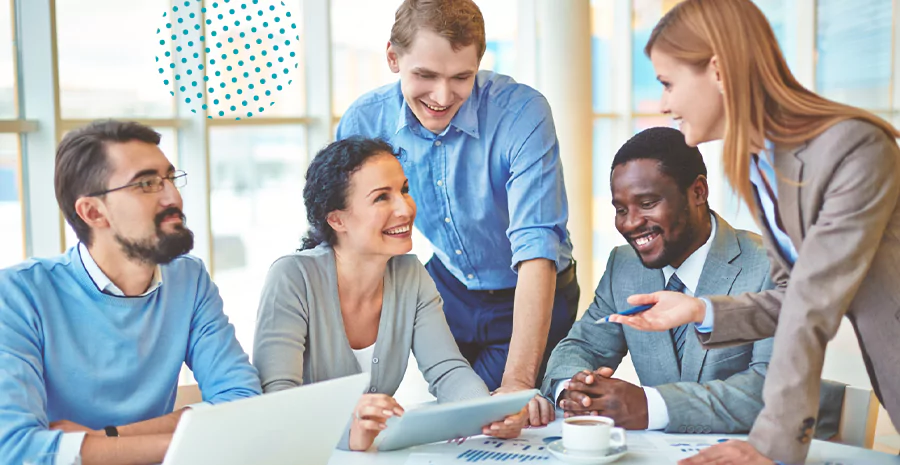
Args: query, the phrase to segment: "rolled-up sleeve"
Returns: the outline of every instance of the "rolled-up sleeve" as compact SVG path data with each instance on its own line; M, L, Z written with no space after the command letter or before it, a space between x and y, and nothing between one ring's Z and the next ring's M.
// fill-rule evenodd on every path
M568 207L558 143L549 105L544 97L535 97L525 105L514 125L534 128L522 139L509 148L510 158L510 177L506 184L510 222L507 235L511 243L512 255L511 267L515 272L518 264L524 261L540 258L551 260L560 268L560 244L567 236Z

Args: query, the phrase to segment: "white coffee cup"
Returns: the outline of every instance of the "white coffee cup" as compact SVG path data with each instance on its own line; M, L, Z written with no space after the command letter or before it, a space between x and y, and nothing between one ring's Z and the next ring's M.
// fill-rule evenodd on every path
M602 455L607 454L610 447L618 448L625 445L625 429L614 426L614 419L601 416L578 416L565 419L562 425L563 446L568 450L579 453L586 453Z

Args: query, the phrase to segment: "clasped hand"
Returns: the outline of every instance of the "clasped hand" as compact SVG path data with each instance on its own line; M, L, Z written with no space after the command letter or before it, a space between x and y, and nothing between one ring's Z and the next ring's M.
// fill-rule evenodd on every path
M631 430L642 430L648 427L648 410L646 396L643 389L625 381L611 378L613 370L606 367L602 367L592 372L587 370L577 373L570 380L567 388L562 392L559 402L559 407L563 409L566 418L578 415L585 415L604 416L612 418L618 426Z

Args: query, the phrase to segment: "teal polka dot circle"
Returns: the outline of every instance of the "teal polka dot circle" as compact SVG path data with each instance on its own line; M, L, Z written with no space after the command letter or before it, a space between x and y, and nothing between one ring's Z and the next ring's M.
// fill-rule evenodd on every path
M281 0L212 0L177 0L170 9L164 12L158 25L156 39L157 51L153 68L165 88L193 113L198 113L210 118L241 118L264 115L266 110L276 104L280 93L292 83L299 70L298 49L300 45L297 18ZM231 99L233 94L239 95L240 99L236 104ZM258 65L264 59L265 66Z

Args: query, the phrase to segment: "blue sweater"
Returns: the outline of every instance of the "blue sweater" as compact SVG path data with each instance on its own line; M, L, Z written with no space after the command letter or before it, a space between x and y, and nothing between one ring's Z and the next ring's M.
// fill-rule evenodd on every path
M66 419L96 430L108 425L123 425L159 417L173 411L179 372L184 361L193 371L205 401L213 404L258 395L261 391L257 373L234 337L234 330L223 312L219 293L199 259L185 255L161 267L163 285L144 297L116 297L100 292L86 271L76 246L65 254L49 259L33 259L0 272L0 464L16 464L42 453L56 453L63 433L47 430L51 421Z

